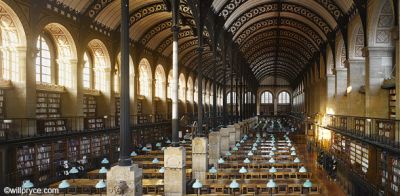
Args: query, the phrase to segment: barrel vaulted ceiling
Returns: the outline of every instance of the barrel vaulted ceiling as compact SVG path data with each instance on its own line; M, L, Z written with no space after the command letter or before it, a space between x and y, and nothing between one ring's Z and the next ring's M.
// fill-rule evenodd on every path
M222 29L229 37L243 58L245 63L240 66L247 66L259 82L271 76L293 82L300 76L307 66L313 63L315 57L326 44L335 36L337 32L344 31L343 26L356 9L353 0L181 0L180 10L181 30L179 34L180 64L195 70L198 65L198 54L197 49L198 45L196 20L192 9L196 9L191 2L203 3L207 4L205 12L208 18L205 22L206 24L211 16L217 18L213 21L222 21L220 25ZM172 53L172 42L170 0L130 0L130 37L133 42L141 45L146 48L156 51L166 57L170 57ZM113 31L118 31L121 22L120 13L120 0L48 0L76 11L80 16L90 18L92 23ZM204 34L205 42L202 65L206 74L217 73L218 80L222 82L224 70L222 64L215 59L221 60L220 43L218 47L218 55L214 54L216 47L212 47L210 35L214 35L205 28Z

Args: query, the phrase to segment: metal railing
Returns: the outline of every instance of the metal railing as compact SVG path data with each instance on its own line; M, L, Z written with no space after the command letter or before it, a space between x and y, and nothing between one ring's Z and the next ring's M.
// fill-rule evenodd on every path
M374 143L390 147L396 148L400 148L400 120L378 118L360 117L355 116L333 115L326 115L326 124L325 128L329 128L339 130L344 133L349 134L368 141Z

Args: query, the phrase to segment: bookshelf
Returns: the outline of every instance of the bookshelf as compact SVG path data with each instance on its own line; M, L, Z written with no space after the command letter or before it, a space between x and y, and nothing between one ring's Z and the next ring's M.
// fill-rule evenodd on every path
M391 119L395 119L396 117L396 89L394 88L390 89L389 90L389 118Z
M369 156L368 148L360 144L353 142L351 142L350 145L350 163L355 167L353 167L357 172L361 172L362 174L366 174L368 170L368 154Z
M397 195L399 194L400 182L400 158L396 157L397 158L393 157L392 162L392 177L391 188L390 186L391 191Z
M87 117L96 117L97 108L97 104L96 97L94 96L88 95L84 95L83 98L83 112L86 118Z
M47 143L43 143L45 144L37 145L36 148L36 153L37 151L36 158L36 165L38 177L37 178L39 183L41 184L49 182L49 181L51 177L50 175L51 165L50 159L52 150L51 144Z
M35 146L25 145L24 146L18 147L16 153L17 157L16 166L17 172L19 175L21 181L25 179L31 179L34 175L34 171L35 151Z
M0 140L2 140L6 139L7 135L7 134L10 130L11 123L7 123L2 120L0 120Z
M339 120L340 124L340 128L345 129L347 128L347 118L345 117L340 117Z
M102 135L101 138L101 149L102 155L108 155L110 152L110 136L108 135Z
M116 112L115 117L116 115L115 121L116 121L115 123L118 127L120 124L120 99L121 98L117 97L115 99L115 106L116 110L115 110Z
M355 119L355 129L357 132L364 133L365 131L365 120L363 119Z
M394 137L394 126L393 122L387 121L376 121L377 125L377 132L380 137L384 137L388 139L393 139Z
M59 93L52 93L41 91L37 91L37 96L36 117L39 118L44 118L42 119L51 118L60 118L61 114L60 107L61 109L61 94Z
M104 128L104 119L102 118L85 118L85 124L84 122L85 129L100 129Z
M64 161L67 160L66 155L66 144L65 140L58 140L53 143L53 154L52 158L53 166L53 172L56 178L62 178L64 174L63 173L59 168L62 166Z
M380 154L380 161L379 168L381 180L381 182L380 184L384 191L389 181L388 163L388 155L386 151L381 151Z
M91 153L92 151L91 155L93 155L93 157L100 157L102 155L101 150L101 138L98 136L95 136L91 137ZM90 151L88 152L90 153Z
M1 119L5 118L6 114L5 116L5 91L1 89L0 90L0 118L3 118Z
M90 144L90 138L86 137L82 137L81 139L80 137L80 144L79 142L80 148L80 154L79 159L80 159L84 156L88 157L89 158L91 153Z
M66 131L66 120L61 118L61 93L53 93L41 91L37 91L36 117L41 120L37 120L37 130L39 134L43 134Z
M70 140L69 138L67 145L68 151L67 155L68 153L68 160L73 162L77 162L75 161L79 160L79 149L78 151L79 145L79 141L77 139L71 138Z

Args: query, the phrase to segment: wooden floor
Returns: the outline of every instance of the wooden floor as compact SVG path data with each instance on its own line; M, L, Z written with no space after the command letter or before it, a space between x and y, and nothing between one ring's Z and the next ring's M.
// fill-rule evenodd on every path
M312 173L314 178L317 178L321 186L321 191L322 195L331 196L343 196L347 195L343 191L338 182L335 182L331 180L329 180L328 176L325 171L321 168L318 168L317 161L317 154L315 150L309 153L306 149L306 145L298 144L297 144L299 152L300 155L301 153L304 157L304 162L306 166Z

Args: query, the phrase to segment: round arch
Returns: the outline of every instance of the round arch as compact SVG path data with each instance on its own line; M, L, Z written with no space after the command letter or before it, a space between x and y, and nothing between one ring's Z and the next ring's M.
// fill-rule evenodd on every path
M150 97L151 95L151 90L150 90L152 86L151 85L152 76L151 69L149 61L145 58L144 58L140 60L138 72L139 74L139 88L138 92L140 96L141 95L145 97Z
M164 69L162 65L160 64L156 66L155 73L155 85L155 97L162 98L166 97L165 96L165 88L166 78Z
M179 76L179 81L178 85L179 89L178 91L179 95L179 100L184 101L186 100L186 81L185 77L183 73L182 72Z

